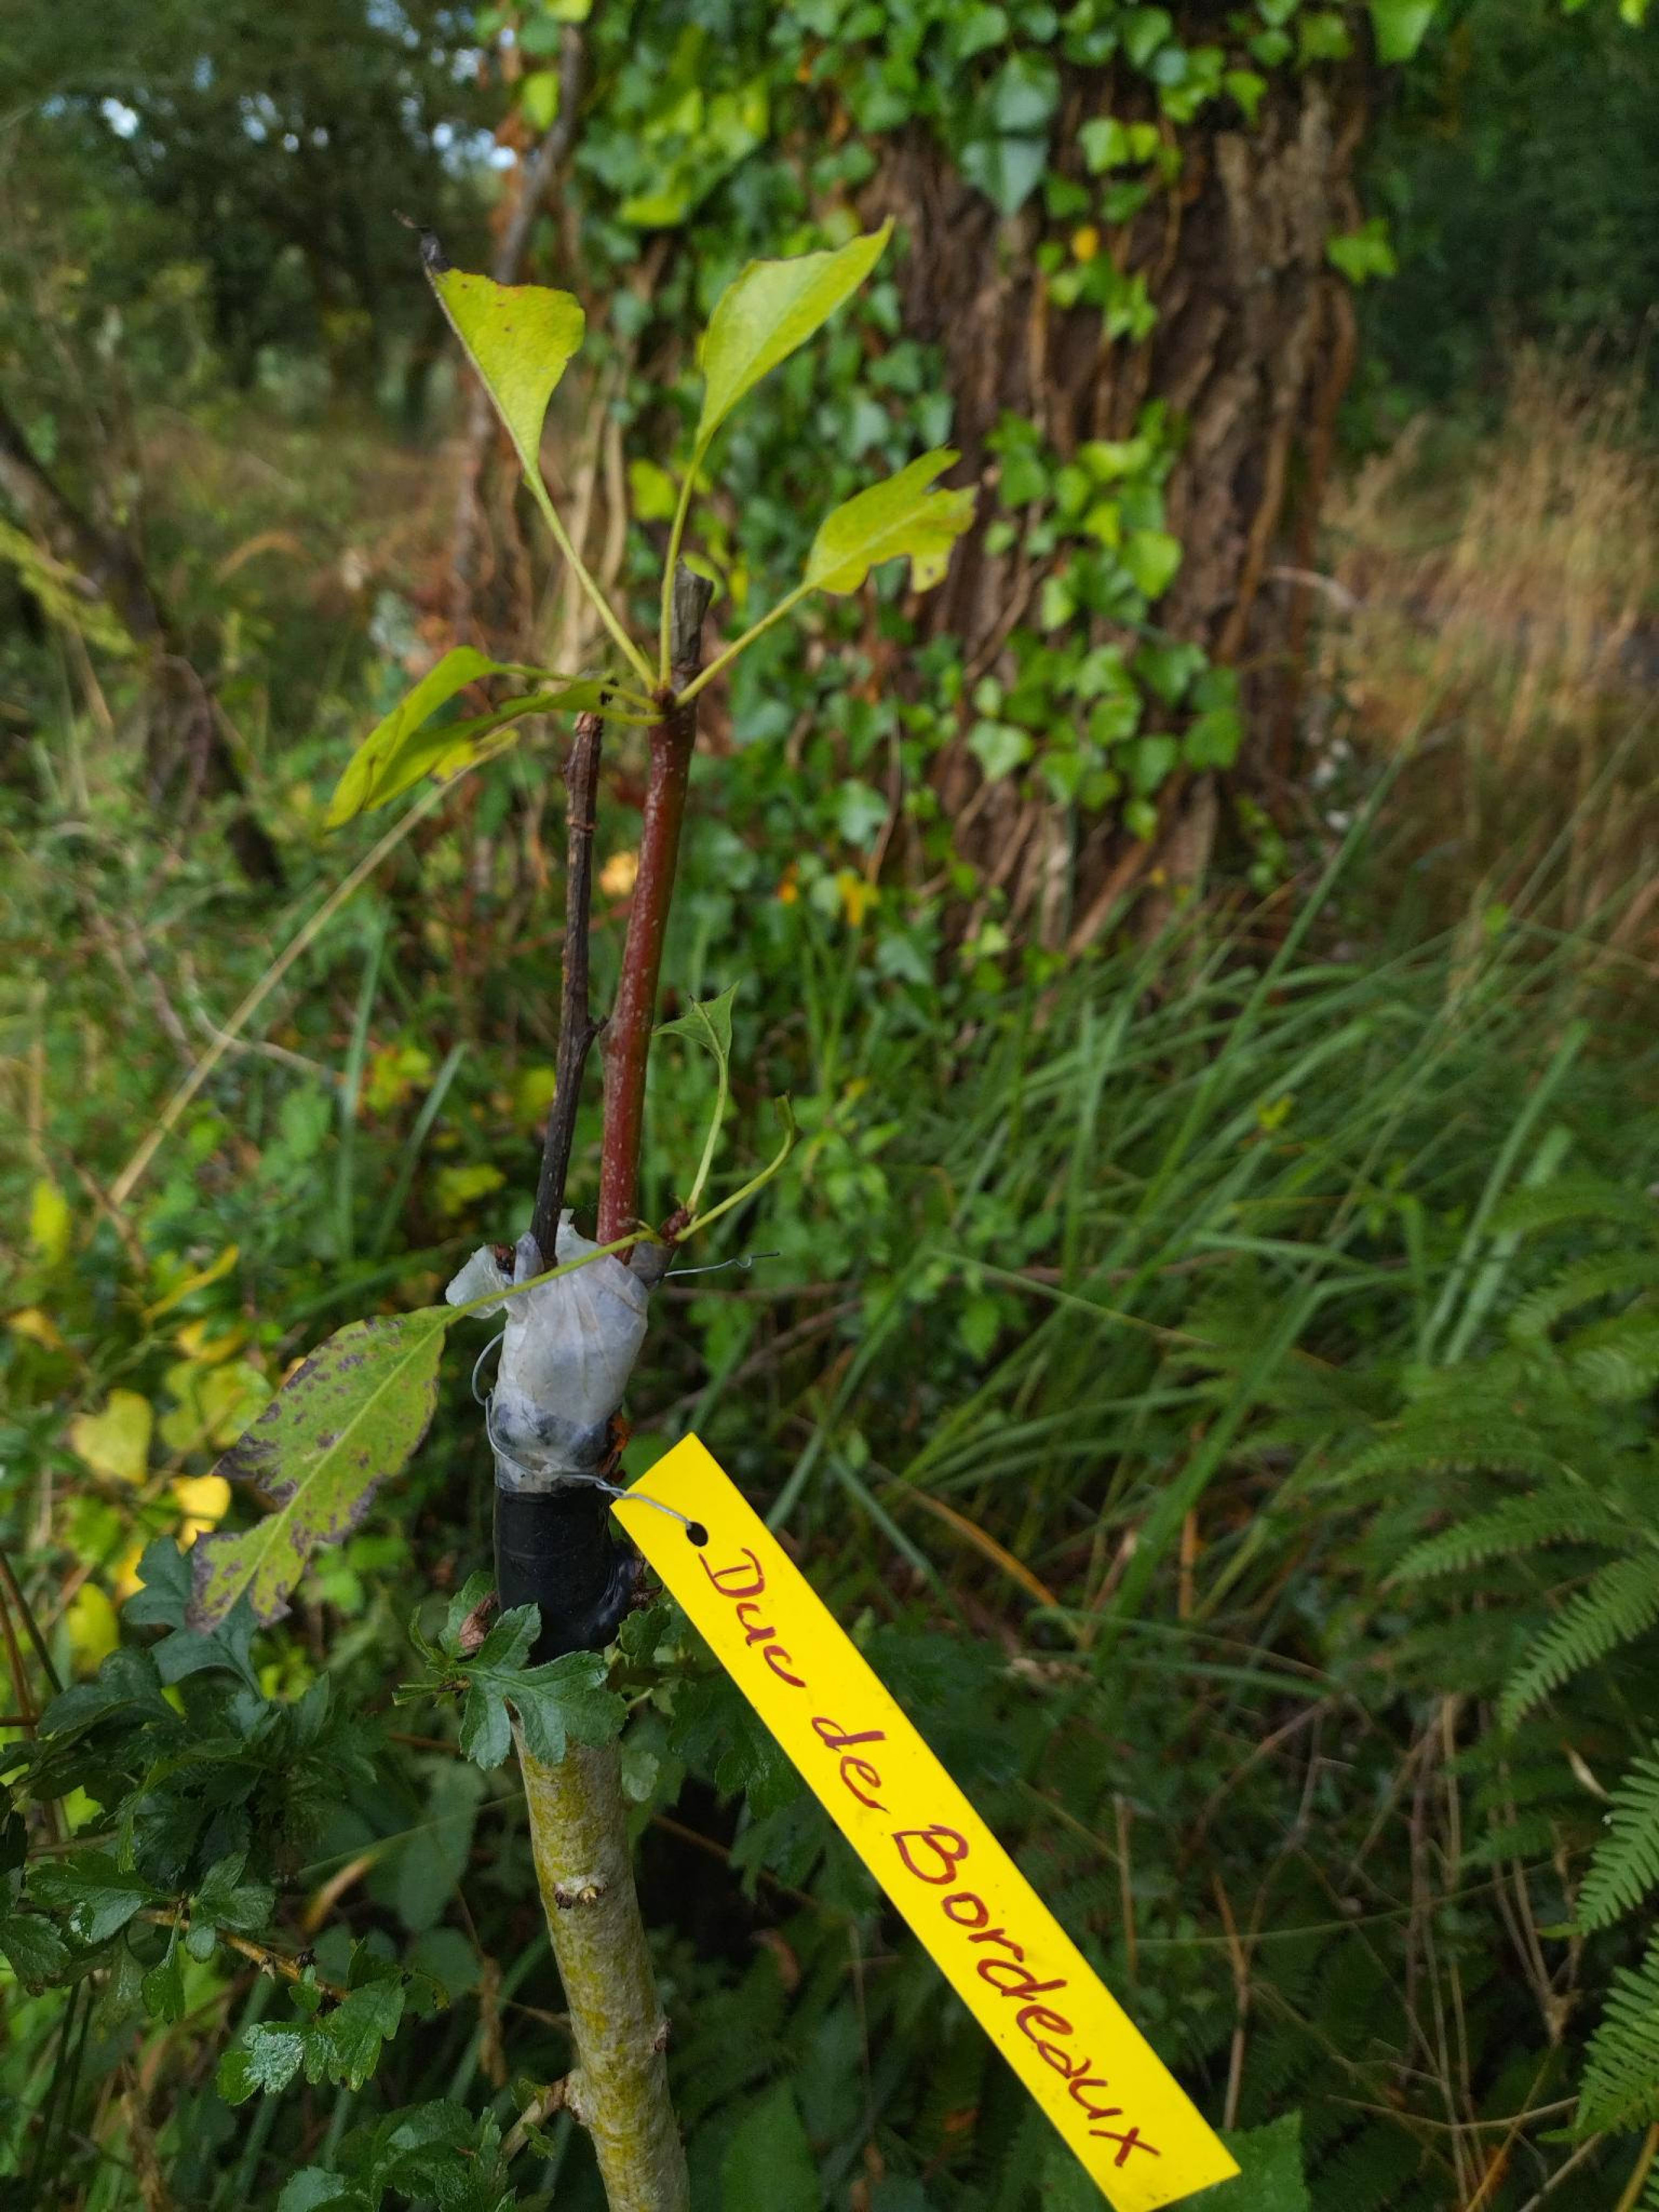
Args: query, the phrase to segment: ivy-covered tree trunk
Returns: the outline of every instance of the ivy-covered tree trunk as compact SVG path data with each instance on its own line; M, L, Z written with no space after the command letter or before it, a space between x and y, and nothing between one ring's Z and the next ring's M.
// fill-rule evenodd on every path
M1082 217L1055 222L1036 197L1011 222L953 165L934 135L919 128L890 141L870 195L872 213L894 213L912 244L900 274L904 325L941 347L956 406L952 438L982 482L994 483L997 460L987 443L1006 411L1029 421L1063 460L1089 440L1129 440L1148 401L1164 401L1176 421L1181 449L1164 486L1164 528L1182 543L1182 566L1153 610L1157 626L1239 672L1246 732L1241 775L1273 800L1291 775L1297 687L1310 601L1305 581L1338 404L1354 362L1354 320L1347 281L1328 263L1327 241L1356 228L1353 166L1365 118L1364 84L1352 70L1272 73L1252 127L1224 101L1177 133L1158 112L1145 76L1081 72L1067 83L1054 143L1062 175L1087 175L1078 143L1091 118L1142 119L1180 155L1179 176L1115 230ZM991 783L964 744L940 764L937 787L968 854L1006 896L1010 917L1048 944L1080 945L1097 933L1121 896L1153 870L1178 880L1202 869L1218 826L1214 778L1177 771L1157 789L1158 835L1129 836L1115 808L1081 818L1030 776ZM970 677L1011 672L1006 640L1037 619L1042 588L1065 556L989 548L1000 507L989 495L945 582L920 609L927 630L957 636ZM1055 307L1038 253L1050 240L1065 257L1109 255L1121 276L1142 278L1155 320L1146 336L1110 338L1097 306Z

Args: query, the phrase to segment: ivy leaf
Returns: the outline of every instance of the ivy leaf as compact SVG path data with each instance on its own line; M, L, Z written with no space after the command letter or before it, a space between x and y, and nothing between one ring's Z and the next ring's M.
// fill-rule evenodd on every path
M490 396L529 477L538 481L542 428L551 395L584 339L586 317L572 295L538 286L503 286L487 276L444 266L434 246L423 240L423 255L433 289L446 315Z
M431 772L459 768L475 756L477 740L529 714L599 708L607 688L599 681L576 682L534 667L495 661L471 647L462 647L448 652L394 710L368 735L348 763L329 805L324 826L333 829L357 815L388 804ZM560 688L518 697L485 713L459 721L432 724L432 717L467 686L489 676L537 678Z
M884 249L892 228L890 217L878 231L859 237L838 250L749 264L718 300L700 349L706 384L692 465L695 469L720 425L744 396L817 331L868 276Z
M524 1663L539 1631L538 1609L532 1604L514 1608L499 1618L473 1657L460 1662L457 1670L467 1685L459 1735L462 1753L483 1769L501 1765L512 1746L510 1707L518 1718L526 1747L534 1757L550 1765L563 1760L570 1737L587 1744L605 1743L618 1735L626 1711L623 1699L605 1686L607 1668L602 1654L577 1651L529 1668Z
M808 556L804 580L807 586L842 595L858 590L872 568L896 557L909 557L912 583L917 590L928 590L944 576L953 542L971 523L975 506L972 490L933 488L933 480L959 457L952 449L941 448L921 457L882 483L871 486L831 513L820 526Z
M1388 65L1413 58L1435 15L1437 0L1370 0L1370 9L1378 61Z
M70 1934L81 1944L93 1947L121 1930L149 1901L150 1889L140 1876L122 1869L112 1856L91 1850L82 1850L37 1863L30 1876L32 1901L66 1915Z
M205 1627L222 1621L244 1594L262 1623L282 1617L289 1594L316 1547L339 1540L362 1520L378 1482L400 1470L418 1446L433 1416L441 1343L455 1310L436 1307L353 1322L335 1334L291 1376L256 1421L220 1461L216 1472L233 1480L258 1485L277 1507L246 1531L200 1537L192 1550L192 1624Z

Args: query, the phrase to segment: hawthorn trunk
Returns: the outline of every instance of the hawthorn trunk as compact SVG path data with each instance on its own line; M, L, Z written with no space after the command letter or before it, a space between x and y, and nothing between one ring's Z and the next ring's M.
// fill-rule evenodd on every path
M1354 319L1346 283L1327 263L1326 241L1357 224L1352 171L1367 113L1358 68L1337 74L1275 75L1249 131L1228 102L1225 118L1181 131L1182 178L1102 245L1127 274L1144 270L1159 320L1146 342L1107 341L1097 311L1054 309L1034 258L1042 236L1074 228L1048 224L1036 201L1009 222L956 171L935 139L920 131L891 141L871 195L872 214L895 214L912 244L899 272L903 327L941 347L956 406L952 440L977 477L995 464L984 442L1006 410L1033 421L1063 458L1088 439L1127 437L1146 401L1163 398L1186 422L1186 446L1166 488L1168 526L1186 549L1181 572L1154 611L1158 625L1240 672L1249 730L1240 769L1272 802L1288 792L1310 595L1291 572L1308 569L1339 401L1354 362ZM1163 836L1152 848L1128 838L1109 820L1077 822L1030 778L983 791L978 764L959 744L943 757L937 781L945 811L963 826L963 849L1006 895L1014 921L1052 945L1085 944L1152 862L1165 880L1201 872L1215 834L1218 807L1212 778L1174 778L1158 796ZM926 632L953 634L974 676L998 670L1006 633L1034 604L1045 570L1014 550L992 556L983 541L997 506L987 497L941 587L919 604ZM1090 117L1152 118L1146 81L1104 71L1076 76L1068 86L1054 139L1062 167L1080 174L1078 127Z

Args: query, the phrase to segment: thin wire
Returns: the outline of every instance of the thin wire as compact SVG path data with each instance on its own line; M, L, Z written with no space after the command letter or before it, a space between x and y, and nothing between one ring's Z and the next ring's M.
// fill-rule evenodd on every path
M691 1276L734 1267L748 1272L757 1261L781 1257L781 1251L775 1250L763 1253L752 1253L713 1263L690 1267L672 1268L666 1271L669 1277Z
M479 1373L486 1358L491 1352L499 1350L504 1340L506 1331L504 1324L502 1328L483 1346L474 1364L471 1372L471 1394L476 1402L488 1410L494 1392L481 1392L479 1386Z

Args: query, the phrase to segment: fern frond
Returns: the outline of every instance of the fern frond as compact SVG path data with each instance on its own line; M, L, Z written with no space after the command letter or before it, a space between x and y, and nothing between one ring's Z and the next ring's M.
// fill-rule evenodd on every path
M1581 1329L1564 1348L1575 1381L1600 1405L1627 1404L1647 1395L1659 1381L1659 1310L1644 1305Z
M1650 1226L1659 1221L1659 1210L1638 1199L1629 1186L1589 1174L1565 1175L1546 1185L1514 1191L1494 1209L1488 1225L1492 1235L1527 1234L1570 1223L1601 1220L1630 1228L1634 1216L1646 1212Z
M1559 1474L1559 1460L1539 1444L1534 1429L1511 1420L1499 1428L1484 1424L1455 1426L1415 1419L1405 1429L1364 1449L1339 1470L1342 1480L1357 1482L1381 1475L1475 1472L1512 1473L1546 1481Z
M1599 1569L1587 1585L1564 1606L1506 1686L1500 1706L1500 1722L1510 1728L1530 1706L1576 1674L1646 1632L1659 1620L1659 1559L1646 1553L1637 1557L1617 1559Z
M1577 2126L1585 2133L1638 2125L1659 2116L1659 1941L1654 1942L1638 1969L1616 1971L1601 2021L1588 2047Z
M1416 1545L1395 1571L1393 1580L1417 1582L1556 1543L1567 1542L1619 1547L1629 1542L1631 1524L1603 1502L1559 1485L1550 1494L1519 1496Z
M1534 1342L1546 1336L1553 1326L1565 1316L1599 1299L1659 1286L1659 1253L1620 1251L1593 1255L1567 1266L1554 1279L1518 1300L1507 1322L1510 1334L1516 1342Z
M1605 1818L1606 1834L1595 1847L1577 1902L1577 1922L1586 1929L1603 1929L1632 1909L1659 1881L1659 1758L1637 1757L1613 1792L1612 1804Z

